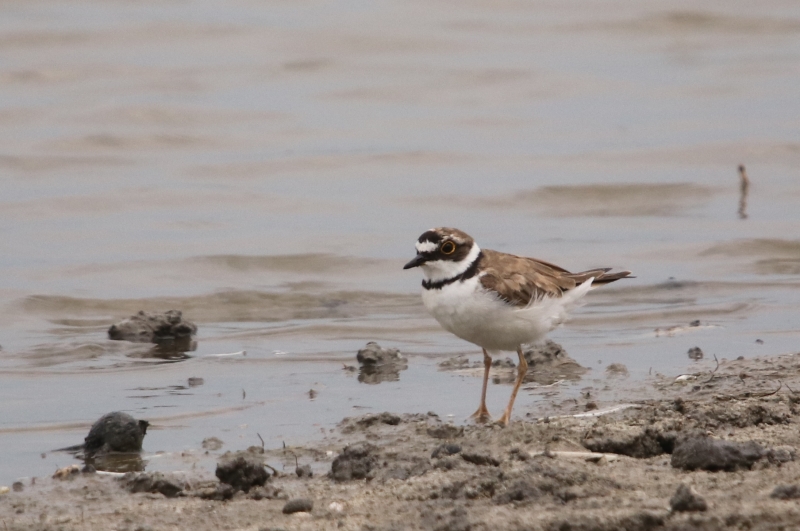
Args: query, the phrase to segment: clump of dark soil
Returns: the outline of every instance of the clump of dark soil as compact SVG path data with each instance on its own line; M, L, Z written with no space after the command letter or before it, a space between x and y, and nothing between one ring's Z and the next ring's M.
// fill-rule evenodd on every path
M358 352L356 357L360 367L358 380L363 383L372 384L377 384L386 381L398 381L400 372L407 369L408 365L406 358L402 355L398 349L392 348L382 348L377 342L368 342L366 346Z
M134 419L131 415L121 412L111 412L99 418L92 426L83 444L56 450L74 453L96 468L102 470L122 471L141 470L141 457L137 461L137 456L117 456L113 454L128 454L137 453L142 450L142 443L149 425L148 421Z
M800 485L795 484L791 485L780 485L775 488L769 496L774 499L787 500L791 500L800 499Z
M432 453L430 458L436 458L448 456L456 454L461 452L462 448L460 445L452 443L448 443L446 444L442 444L435 449Z
M529 367L524 381L528 383L533 382L543 385L549 385L558 381L565 380L578 381L589 369L583 367L570 357L562 346L548 339L544 344L531 346L524 350L523 354ZM484 363L482 359L471 363L466 356L460 355L441 362L438 366L441 370L461 370L470 369L475 370L476 375L483 373ZM493 369L514 369L518 365L510 358L494 358L491 365ZM494 376L495 383L504 382L513 383L516 377L516 372L509 371L508 373Z
M665 453L671 453L676 437L676 432L660 426L634 426L623 424L615 424L611 425L599 425L590 430L582 441L583 446L594 452L613 453L638 458L644 458L656 456Z
M182 493L184 487L178 482L168 478L161 473L157 472L149 473L135 473L131 472L126 474L121 479L122 483L129 492L134 493L143 492L156 493L160 493L169 498L175 497Z
M305 498L298 498L290 500L283 506L282 511L285 514L291 514L299 512L308 512L312 511L314 505L313 500Z
M675 445L671 461L673 467L685 470L725 471L748 470L752 468L753 464L767 455L764 449L758 444L752 441L742 443L712 438L701 435L692 435L678 440Z
M112 412L103 416L94 423L85 439L84 446L87 455L94 455L111 452L139 452L142 448L142 443L149 425L148 421L135 419L128 414L121 412Z
M110 340L120 340L143 343L154 343L166 349L184 352L194 350L191 338L198 332L195 324L184 320L180 310L170 310L162 313L152 313L141 311L137 314L115 324L108 329L108 335Z
M223 457L217 466L215 474L222 483L229 485L236 490L248 492L251 488L264 485L270 476L261 460L254 456L240 454L236 455Z
M377 463L377 447L368 443L360 443L345 447L341 454L336 457L332 463L331 468L330 477L336 481L340 482L358 479L367 479L372 478L373 468Z
M578 381L588 370L570 357L562 346L548 339L543 344L530 347L522 352L528 364L528 371L524 381L548 385L560 380L567 380Z
M693 488L685 484L681 484L676 491L670 500L670 508L674 511L679 512L702 511L706 511L708 506L704 498L699 495Z

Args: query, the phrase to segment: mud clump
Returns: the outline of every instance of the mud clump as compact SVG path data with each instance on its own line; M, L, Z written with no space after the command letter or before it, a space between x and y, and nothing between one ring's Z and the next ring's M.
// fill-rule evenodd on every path
M672 431L664 431L652 426L643 427L620 424L596 427L582 441L583 446L594 452L609 453L624 455L636 458L647 458L671 452L677 435Z
M704 498L699 495L693 488L685 484L681 484L673 495L670 500L670 507L672 511L681 512L706 511L708 506Z
M312 500L305 498L296 498L288 501L284 506L282 510L283 514L292 514L300 512L311 512L314 504Z
M785 500L793 500L800 499L800 485L779 485L774 489L770 495L770 497L774 499Z
M452 424L438 423L431 426L427 427L426 432L428 436L437 439L451 439L463 436L464 432L464 426L456 426Z
M614 518L580 517L574 518L567 520L558 520L545 527L545 531L648 531L664 527L666 523L665 515L650 511L642 511L633 514Z
M142 343L153 343L185 352L193 350L191 337L197 333L196 324L183 320L182 312L178 310L170 310L162 313L152 313L141 311L137 314L115 324L108 329L108 335L110 340L121 340Z
M159 493L168 498L176 497L183 492L183 487L177 482L167 478L162 474L158 472L150 473L135 473L131 472L126 474L121 479L124 486L130 493L138 493L142 492L155 493Z
M753 464L768 454L761 446L752 441L742 443L712 438L700 435L695 435L680 439L676 442L671 461L672 467L687 470L727 471L748 470L752 468Z
M496 467L500 466L500 461L496 458L489 454L484 452L462 452L461 456L463 460L479 466L491 466Z
M210 451L216 451L221 449L224 445L223 441L216 437L209 437L202 440L201 447L204 449Z
M382 425L397 426L403 422L403 418L397 415L387 412L376 414L368 414L357 418L346 417L340 422L339 427L342 433L348 434L369 429L373 427Z
M217 466L215 473L216 477L223 483L231 486L236 490L247 492L254 487L264 486L270 476L263 464L260 460L254 457L241 455L237 455L236 457L223 459Z
M376 454L378 449L373 445L368 443L357 443L346 447L333 461L329 477L338 482L349 481L355 479L370 479L374 476L373 469L376 466L378 459Z
M589 370L579 364L569 356L562 346L548 339L544 344L530 347L522 352L528 365L528 371L523 382L534 382L543 385L549 385L557 381L566 379L574 381L578 380Z
M407 369L408 365L406 358L402 355L398 349L390 348L385 349L375 342L368 342L366 346L357 352L357 360L360 365L358 380L363 383L372 384L376 384L386 381L398 381L400 376L400 372Z
M437 458L449 456L457 454L462 451L462 447L457 444L450 443L448 444L443 444L437 447L431 454L431 458Z
M722 426L730 426L740 428L744 428L752 426L785 424L790 422L792 414L788 406L784 404L776 404L754 403L744 404L734 403L723 406L717 405L693 412L692 416L706 428L716 428Z
M140 452L142 448L142 443L150 422L143 420L137 420L127 413L119 412L111 412L99 418L92 426L82 445L60 449L59 451L78 452L83 452L83 457L88 459L113 452L126 453Z
M625 378L629 376L629 372L627 368L624 364L618 363L612 363L606 367L605 373L610 377L614 377Z

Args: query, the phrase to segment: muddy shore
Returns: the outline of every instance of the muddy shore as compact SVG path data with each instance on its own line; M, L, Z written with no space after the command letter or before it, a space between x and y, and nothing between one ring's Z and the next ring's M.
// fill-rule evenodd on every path
M75 472L63 479L45 478L20 483L0 496L0 519L4 530L95 529L137 530L180 529L306 530L329 529L362 530L509 530L794 529L800 522L800 464L795 450L800 447L800 354L723 362L697 374L654 377L649 383L651 397L622 404L575 401L570 412L562 405L557 416L545 418L516 417L510 427L455 425L434 414L373 414L346 419L323 441L307 446L265 451L261 448L241 449L238 454L219 454L222 462L240 456L268 465L265 485L237 491L187 461L185 470L172 473L119 476ZM616 397L625 382L616 382Z

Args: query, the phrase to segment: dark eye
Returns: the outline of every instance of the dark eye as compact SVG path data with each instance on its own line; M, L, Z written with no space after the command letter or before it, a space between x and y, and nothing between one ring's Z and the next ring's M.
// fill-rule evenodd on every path
M456 245L451 241L447 241L442 244L441 248L441 252L446 255L450 255L454 253L456 249Z

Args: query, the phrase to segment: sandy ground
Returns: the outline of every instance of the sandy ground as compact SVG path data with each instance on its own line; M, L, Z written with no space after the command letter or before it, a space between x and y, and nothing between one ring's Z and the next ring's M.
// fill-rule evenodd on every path
M800 354L724 362L701 374L653 378L649 397L623 406L575 401L573 410L545 419L516 419L510 426L454 426L433 415L371 415L343 420L336 431L319 444L270 452L255 448L242 454L286 470L272 474L264 486L234 493L208 474L194 471L189 457L186 472L122 478L105 475L76 473L64 479L42 478L0 495L0 522L3 530L65 529L151 530L168 529L316 530L321 529L368 530L509 530L796 529L800 526L800 466L794 454L800 443L797 421L800 408L800 358ZM682 443L701 440L701 447L683 447L683 465L730 470L686 470L675 467ZM729 444L703 462L702 444L718 444L720 440L756 445ZM292 474L296 455L299 465L312 464L313 477ZM287 502L300 507L300 512L285 514ZM685 484L683 501L670 499ZM128 492L137 484L154 492ZM162 485L171 485L180 491L175 495ZM233 495L228 501L213 499Z

